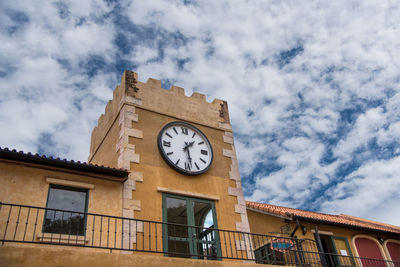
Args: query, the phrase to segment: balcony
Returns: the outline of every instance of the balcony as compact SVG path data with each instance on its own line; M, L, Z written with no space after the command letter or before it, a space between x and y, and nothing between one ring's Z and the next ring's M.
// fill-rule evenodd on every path
M342 266L384 266L399 267L400 263L375 259L338 255L321 252L315 240L309 239L300 239L219 229L213 227L203 228L177 224L97 214L5 203L0 203L0 241L2 245L12 243L23 243L37 245L48 245L82 247L109 250L110 252L121 251L132 253L157 254L161 256L217 261L232 260L274 265L299 266L321 266L325 267Z

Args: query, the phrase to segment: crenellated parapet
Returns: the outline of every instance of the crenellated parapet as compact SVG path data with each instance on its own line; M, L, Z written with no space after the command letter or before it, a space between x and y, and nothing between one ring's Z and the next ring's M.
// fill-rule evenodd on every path
M136 98L141 100L141 108L150 110L174 117L174 118L201 124L212 127L219 128L221 124L230 124L227 105L226 101L216 99L211 102L208 102L205 95L200 93L195 92L190 96L186 96L183 88L177 86L173 86L168 90L161 87L161 81L151 78L149 78L145 84L136 80L135 86L137 90L135 92L129 91ZM124 76L128 75L129 71L126 71ZM136 78L136 73L134 73Z

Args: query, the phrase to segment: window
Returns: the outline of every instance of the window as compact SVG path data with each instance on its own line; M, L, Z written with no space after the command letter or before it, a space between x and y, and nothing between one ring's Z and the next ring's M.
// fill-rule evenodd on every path
M48 233L75 235L85 235L86 215L83 213L87 211L88 190L84 189L55 185L51 185L50 184L46 208L56 209L58 210L46 210L43 226L43 232Z
M216 216L214 202L209 200L199 199L181 196L177 196L168 194L163 194L163 221L172 224L164 225L163 231L164 241L163 246L167 256L176 257L190 257L194 258L214 260L221 256L221 251L218 233L214 230L217 226Z

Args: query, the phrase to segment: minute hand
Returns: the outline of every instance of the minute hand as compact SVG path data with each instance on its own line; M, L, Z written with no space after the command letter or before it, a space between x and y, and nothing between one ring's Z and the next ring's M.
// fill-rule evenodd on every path
M189 148L192 144L191 143L187 144L187 142L185 147L184 150L186 150L188 155L188 160L191 167L192 160L190 154Z

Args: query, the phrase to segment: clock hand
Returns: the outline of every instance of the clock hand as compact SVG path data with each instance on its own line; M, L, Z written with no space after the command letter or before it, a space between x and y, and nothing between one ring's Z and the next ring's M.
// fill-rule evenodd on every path
M183 150L187 150L187 148L191 145L187 142L185 142L185 146L184 146Z
M185 142L185 145L184 150L186 150L188 157L188 159L190 167L192 167L192 159L190 155L189 147L192 145L194 145L188 142Z
M185 150L187 150L188 158L190 165L192 160L190 154L190 153L188 148Z

